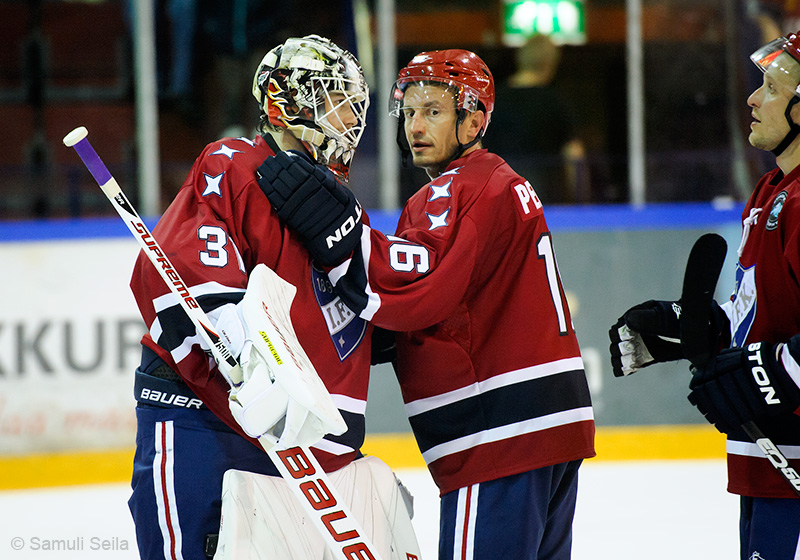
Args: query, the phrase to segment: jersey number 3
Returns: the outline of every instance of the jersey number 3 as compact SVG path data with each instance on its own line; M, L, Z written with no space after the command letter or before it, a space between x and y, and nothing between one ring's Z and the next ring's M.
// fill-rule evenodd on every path
M227 265L229 257L226 249L227 241L227 235L225 230L217 226L203 225L198 228L198 238L204 241L206 246L206 250L199 253L199 259L205 266L224 267Z

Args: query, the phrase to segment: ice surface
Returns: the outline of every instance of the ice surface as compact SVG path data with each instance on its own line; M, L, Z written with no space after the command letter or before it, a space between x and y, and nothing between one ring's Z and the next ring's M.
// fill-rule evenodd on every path
M578 504L574 526L573 560L623 560L692 558L734 559L738 557L738 498L725 492L726 473L724 460L706 461L586 462L581 471ZM138 558L132 522L127 507L130 490L126 483L0 492L0 558L10 560L46 559L125 560ZM399 470L399 476L415 497L415 524L424 559L435 560L438 535L438 493L425 469Z

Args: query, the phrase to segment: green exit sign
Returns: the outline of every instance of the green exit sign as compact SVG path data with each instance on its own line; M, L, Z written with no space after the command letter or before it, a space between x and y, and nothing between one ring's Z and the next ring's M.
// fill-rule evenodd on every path
M521 46L532 34L540 34L549 35L555 43L580 44L585 43L585 12L583 0L504 0L503 11L503 42L508 46Z

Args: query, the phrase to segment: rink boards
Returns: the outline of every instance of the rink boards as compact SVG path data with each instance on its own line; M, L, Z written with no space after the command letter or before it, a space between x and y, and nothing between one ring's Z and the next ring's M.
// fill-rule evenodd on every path
M129 477L135 428L131 377L139 358L139 339L145 331L128 285L138 247L118 218L65 221L0 223L0 260L3 264L4 309L0 317L0 483L19 487L125 479ZM627 379L613 379L608 362L608 328L626 308L645 299L676 299L679 294L685 261L693 240L706 231L718 231L734 249L738 241L741 207L736 205L720 209L709 204L653 205L639 210L624 206L553 208L546 210L563 281L569 300L591 387L598 428L598 458L699 458L724 456L724 442L686 401L688 373L685 363L655 366ZM391 369L385 366L373 375L367 414L368 441L364 449L399 467L423 465L412 439ZM391 233L398 214L370 212L373 227ZM717 294L719 300L732 290L732 259L730 255Z

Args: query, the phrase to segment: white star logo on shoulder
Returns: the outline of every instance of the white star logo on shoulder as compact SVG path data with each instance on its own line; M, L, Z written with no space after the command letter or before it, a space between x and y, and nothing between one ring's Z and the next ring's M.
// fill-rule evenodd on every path
M211 176L205 173L203 174L206 182L206 186L202 194L203 197L207 196L211 194L215 194L221 197L221 191L220 186L221 180L224 174L224 172L216 176Z
M464 167L462 166L443 172L439 177L444 177L450 175L458 175L460 169Z
M446 211L439 215L434 215L427 213L426 214L431 223L428 231L433 230L438 228L447 226L447 217L450 211L449 207Z
M449 198L451 195L449 189L453 179L451 178L446 184L439 186L431 184L431 195L428 201L432 201L441 198Z
M216 151L211 153L210 155L223 155L227 157L232 161L233 154L238 153L244 153L241 151L230 148L223 143L220 148Z

